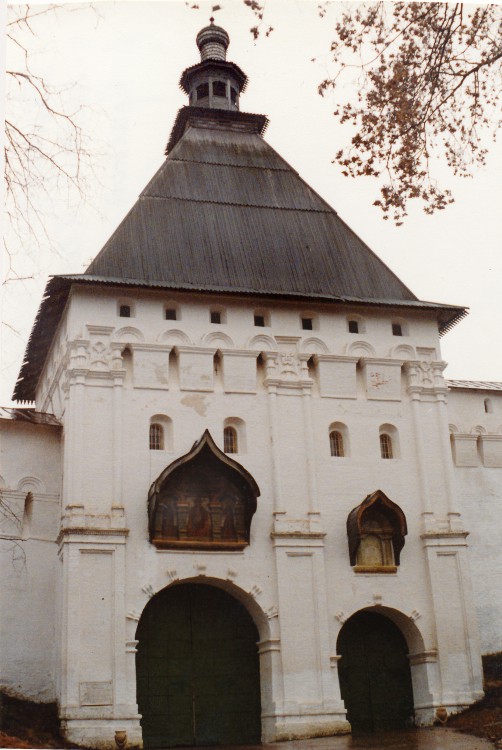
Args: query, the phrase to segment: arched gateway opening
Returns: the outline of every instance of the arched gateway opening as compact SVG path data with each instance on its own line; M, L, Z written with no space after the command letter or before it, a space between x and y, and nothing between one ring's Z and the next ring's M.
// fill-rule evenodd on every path
M341 693L353 731L371 732L380 730L397 729L413 724L413 695L407 643L399 628L388 618L375 612L359 611L346 621L340 632L337 644L337 651L340 656L339 671Z
M152 598L145 608L137 628L137 699L141 720L144 746L150 748L223 744L257 744L261 738L261 716L259 666L257 645L258 631L246 608L227 592L212 586L190 583L168 587Z

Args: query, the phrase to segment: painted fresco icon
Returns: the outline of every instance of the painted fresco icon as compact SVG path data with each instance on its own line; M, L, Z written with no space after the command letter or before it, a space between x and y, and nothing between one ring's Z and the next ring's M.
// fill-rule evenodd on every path
M220 450L206 431L200 441L196 443L190 452L166 468L150 489L148 505L149 513L150 541L158 548L217 549L240 550L249 544L251 520L256 508L256 500L259 490L253 478L243 467Z

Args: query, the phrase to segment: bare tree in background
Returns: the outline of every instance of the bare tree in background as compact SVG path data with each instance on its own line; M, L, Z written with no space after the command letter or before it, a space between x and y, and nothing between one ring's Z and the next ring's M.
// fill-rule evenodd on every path
M34 261L37 250L43 246L57 252L49 232L46 218L52 209L53 201L65 197L68 202L85 198L87 194L87 180L92 171L92 159L90 143L81 123L83 107L72 103L71 89L55 87L39 70L41 60L33 53L42 24L46 34L50 23L56 23L59 13L95 11L92 5L86 3L78 6L37 6L23 5L9 6L7 23L7 60L5 140L4 144L7 230L4 237L7 265L4 283L9 280L30 278L29 272L20 271L16 256L16 247L29 254Z

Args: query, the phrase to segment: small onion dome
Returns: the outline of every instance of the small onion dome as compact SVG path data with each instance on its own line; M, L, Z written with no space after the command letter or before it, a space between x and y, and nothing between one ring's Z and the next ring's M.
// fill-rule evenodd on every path
M198 34L196 38L196 42L201 54L201 62L209 59L226 61L226 51L230 42L229 34L221 27L214 25L214 19L210 18L210 25L203 28Z

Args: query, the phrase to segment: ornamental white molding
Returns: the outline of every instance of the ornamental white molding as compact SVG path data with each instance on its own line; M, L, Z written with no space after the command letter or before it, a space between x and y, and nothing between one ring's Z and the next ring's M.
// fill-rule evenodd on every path
M271 336L264 334L257 334L249 339L246 344L246 348L262 351L276 351L278 347L275 339Z
M193 342L191 340L186 333L179 329L170 329L160 334L157 338L157 343L176 345L184 345L191 346Z
M347 355L352 356L368 356L372 357L376 356L376 351L370 343L363 340L353 341L350 345L346 345L346 351Z
M116 330L113 334L113 340L116 342L127 343L142 342L146 341L144 335L138 328L130 326L126 326Z
M326 354L329 352L329 348L323 340L317 337L310 337L302 340L300 347L300 351L311 354Z
M223 332L212 332L201 337L200 342L202 346L208 346L220 348L222 347L231 349L235 347L234 343L230 336Z

